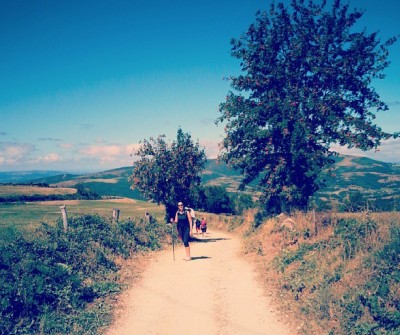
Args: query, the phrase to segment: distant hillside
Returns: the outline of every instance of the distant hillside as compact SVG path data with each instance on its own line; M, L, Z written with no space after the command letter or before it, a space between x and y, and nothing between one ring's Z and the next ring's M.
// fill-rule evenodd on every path
M233 170L233 169L228 167L225 163L219 162L215 159L213 160L208 160L206 168L201 176L202 184L209 186L221 186L226 188L230 192L236 192L238 188L242 178L238 171Z
M333 199L340 203L350 190L357 190L370 197L377 198L395 198L400 199L400 166L395 164L386 163L363 157L343 156L339 156L336 160L334 170L336 177L328 181L327 187L319 192L316 196L322 199ZM46 183L51 186L64 187L74 187L79 184L102 196L118 196L136 199L143 199L137 190L131 190L128 179L132 172L133 167L122 167L120 168L92 174L76 175L64 173L54 175L49 171L42 171L43 175L39 178L33 178L27 181L24 177L25 182L42 183ZM237 192L241 179L240 173L226 166L227 165L214 159L208 161L206 168L203 172L202 177L202 185L210 185L223 186L230 192ZM254 185L246 190L252 192L255 190ZM40 174L40 170L35 173Z
M336 177L329 180L326 188L317 193L316 197L322 199L329 200L334 203L342 203L343 199L352 191L358 191L370 199L397 199L398 203L400 199L400 166L396 164L386 163L363 157L345 156L339 156L336 160L333 172L336 174Z
M51 186L64 187L74 187L78 184L83 184L83 186L102 196L117 196L143 200L143 198L137 190L131 190L128 179L132 172L133 167L122 167L116 169L90 174L75 176L68 176L64 175L54 182L50 183ZM35 180L36 182L41 180Z
M61 174L63 174L63 172L57 171L43 171L37 170L39 171L33 170L35 171L18 171L4 172L0 172L0 183L24 183L29 182L36 179L45 179L49 178L53 176L57 176Z

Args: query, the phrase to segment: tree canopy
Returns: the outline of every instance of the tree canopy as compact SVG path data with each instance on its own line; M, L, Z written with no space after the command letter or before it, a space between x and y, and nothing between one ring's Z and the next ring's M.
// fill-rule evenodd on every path
M201 183L200 172L204 169L206 162L206 158L204 150L200 148L198 141L194 144L189 133L184 133L180 127L177 132L177 138L170 145L166 141L165 135L160 135L157 139L151 138L142 142L140 148L133 154L139 157L139 160L135 162L132 174L129 179L132 183L132 189L137 188L145 198L150 199L158 204L163 204L166 208L166 219L173 217L177 209L177 202L182 201L187 205L191 204L195 201L196 189Z
M383 140L399 136L384 131L374 123L375 113L389 109L371 85L373 80L384 78L383 70L388 66L388 49L397 39L391 38L382 44L375 33L368 34L365 30L353 33L354 25L363 16L363 11L355 9L350 11L349 4L343 5L340 0L335 0L329 8L324 0L320 5L311 0L292 0L290 5L286 6L282 3L272 4L268 12L257 12L255 21L240 38L232 40L232 56L241 60L242 75L230 77L232 90L227 94L226 101L220 104L220 116L216 123L225 123L225 136L222 143L221 159L242 172L244 185L258 179L263 195L260 200L270 212L288 211L292 208L303 208L307 206L310 197L324 185L323 172L333 163L331 145L335 144L367 150L376 149Z

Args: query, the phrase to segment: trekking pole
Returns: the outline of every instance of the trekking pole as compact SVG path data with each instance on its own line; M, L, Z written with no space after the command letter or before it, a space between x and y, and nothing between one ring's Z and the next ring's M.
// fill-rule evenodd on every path
M174 245L174 235L173 230L173 226L171 223L171 229L172 243L173 255L173 259L175 262L175 258Z
M171 220L171 223L168 223L166 224L171 226L171 231L172 243L173 255L173 259L175 262L175 258L174 245L174 240L173 225Z

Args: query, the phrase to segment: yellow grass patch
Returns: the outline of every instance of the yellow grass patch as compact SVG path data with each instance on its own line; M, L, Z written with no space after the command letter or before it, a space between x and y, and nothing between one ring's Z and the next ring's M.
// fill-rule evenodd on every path
M79 181L83 183L92 182L96 182L105 183L114 184L118 183L119 179L120 178L106 179L101 178L98 178L94 179L84 179Z
M63 188L41 187L37 186L19 185L0 185L0 197L15 196L20 196L43 195L59 195L74 194L78 191L76 189L68 188Z

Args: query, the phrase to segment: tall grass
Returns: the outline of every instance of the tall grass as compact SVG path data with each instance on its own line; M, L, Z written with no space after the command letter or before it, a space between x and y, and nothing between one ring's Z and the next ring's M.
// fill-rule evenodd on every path
M299 334L341 334L345 335L374 334L400 334L400 213L318 214L299 212L290 217L280 216L265 221L256 228L252 216L245 222L246 252L256 255L262 264L264 281L275 286L279 293L279 303L288 311L292 312L298 322Z
M29 234L24 233L9 226L0 243L0 334L97 334L97 329L110 323L111 308L106 302L109 296L119 291L121 287L118 277L118 258L124 259L144 250L155 250L160 248L166 234L166 227L155 220L147 221L141 218L114 223L109 219L96 215L78 215L70 218L68 231L64 233L61 219L54 225L43 223Z

